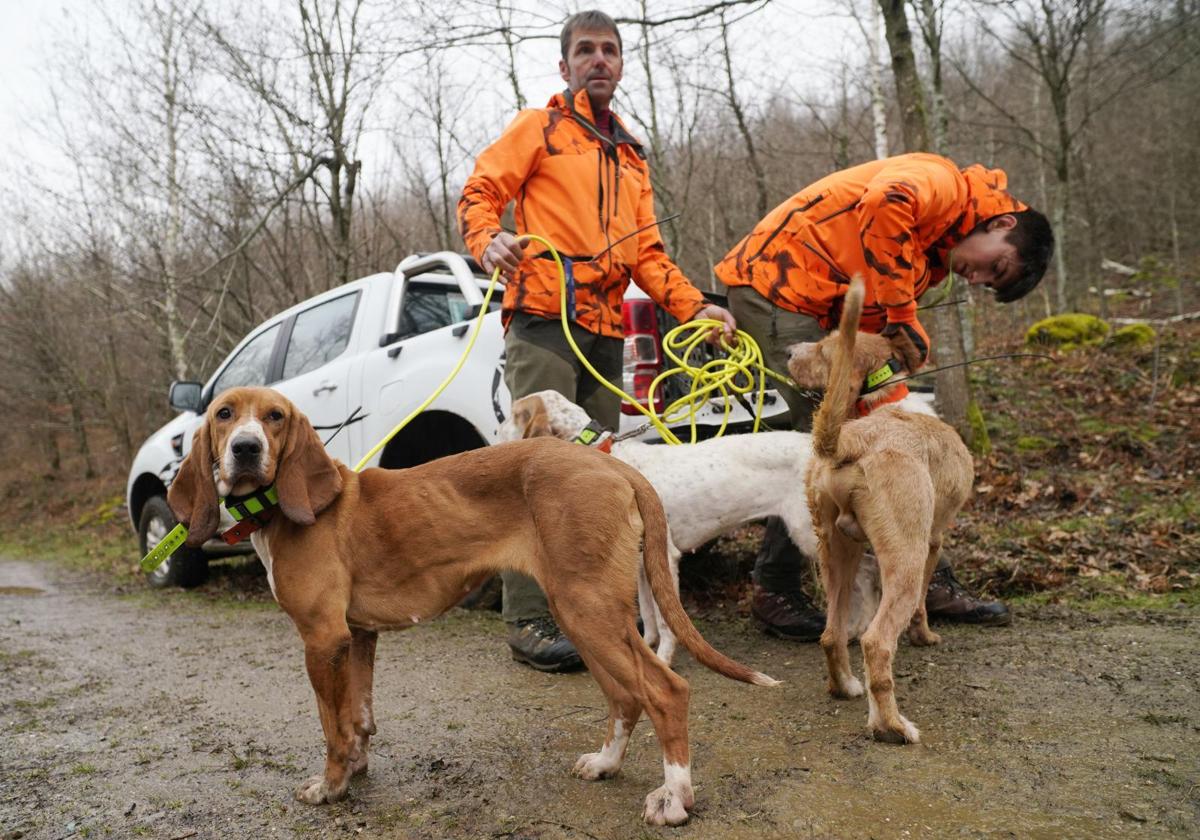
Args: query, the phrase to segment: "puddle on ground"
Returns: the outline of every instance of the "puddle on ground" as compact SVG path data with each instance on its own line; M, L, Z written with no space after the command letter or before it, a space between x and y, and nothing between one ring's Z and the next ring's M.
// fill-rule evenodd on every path
M21 586L0 586L0 596L7 595L22 597L36 597L44 594L44 590L35 587Z

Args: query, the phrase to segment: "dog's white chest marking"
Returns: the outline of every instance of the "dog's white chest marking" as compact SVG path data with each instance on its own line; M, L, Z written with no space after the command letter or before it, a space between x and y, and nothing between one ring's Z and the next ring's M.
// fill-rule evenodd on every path
M268 582L273 596L278 600L275 590L275 586L273 577L272 558L267 537L262 531L257 531L251 534L251 541L254 548L267 572Z

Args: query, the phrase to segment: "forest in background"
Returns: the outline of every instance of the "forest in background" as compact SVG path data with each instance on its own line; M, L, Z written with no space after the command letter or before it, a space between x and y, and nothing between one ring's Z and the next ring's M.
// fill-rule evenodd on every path
M6 159L0 271L0 465L36 462L52 477L69 461L76 472L121 476L143 438L171 415L164 396L171 379L205 378L246 331L283 308L348 280L391 268L408 253L460 248L453 207L474 158L521 106L540 106L557 89L557 33L572 8L464 0L383 4L361 0L298 0L265 5L158 0L113 8L97 3L87 30L65 26L45 66L54 100L36 119L54 164ZM641 2L613 4L625 46L625 75L614 106L648 148L668 248L696 284L712 289L711 266L770 208L809 182L852 162L922 148L1007 170L1011 191L1052 217L1060 245L1056 261L1040 290L1015 306L962 306L968 344L1019 332L1044 315L1076 311L1164 318L1189 312L1200 262L1200 2L1091 0L815 0L810 8L776 2ZM835 42L830 56L807 61L786 51L788 27Z

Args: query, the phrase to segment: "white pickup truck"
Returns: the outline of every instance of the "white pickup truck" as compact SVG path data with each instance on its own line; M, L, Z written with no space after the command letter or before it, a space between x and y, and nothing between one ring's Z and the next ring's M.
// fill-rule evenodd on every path
M127 484L127 509L143 555L157 544L176 522L165 500L167 491L214 394L238 385L268 385L282 392L304 412L327 439L357 408L359 413L326 444L330 455L352 466L434 390L461 355L487 289L488 279L474 262L454 252L406 257L394 272L372 275L325 292L288 309L252 330L204 382L174 382L170 391L170 405L181 413L148 438L134 458ZM499 309L502 288L496 289L477 342L462 370L437 400L373 457L370 466L403 468L494 443L511 401L503 381L504 349ZM662 366L660 337L673 322L633 285L625 299L625 391L641 399ZM248 540L232 548L216 539L200 550L181 549L148 576L151 586L195 586L204 580L209 558L253 551ZM711 431L720 424L723 405L719 399L704 409L698 425ZM779 422L788 409L773 391L768 391L764 420ZM622 406L622 431L642 426L643 417L631 404ZM731 428L746 429L752 419L741 403L732 404Z

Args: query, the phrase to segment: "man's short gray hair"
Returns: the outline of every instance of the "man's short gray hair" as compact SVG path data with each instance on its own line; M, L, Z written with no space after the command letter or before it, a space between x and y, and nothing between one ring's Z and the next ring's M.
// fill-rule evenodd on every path
M576 30L591 31L610 31L616 36L619 50L624 51L620 33L615 22L609 15L597 10L589 10L576 13L566 20L560 35L560 47L563 60L567 60L572 38Z

